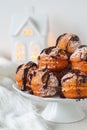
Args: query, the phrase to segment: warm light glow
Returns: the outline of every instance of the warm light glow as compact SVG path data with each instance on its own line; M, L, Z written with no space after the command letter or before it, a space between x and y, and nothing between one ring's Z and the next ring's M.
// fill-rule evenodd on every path
M23 32L24 35L33 35L33 31L30 29L24 29Z
M28 30L29 35L33 35L33 31L32 30Z
M21 50L16 50L16 54L20 54L20 51L23 55L25 53L24 50L19 49Z
M17 46L17 48L22 48L24 45L22 43L18 43Z
M33 60L36 60L37 57L35 56L31 56L32 61Z
M47 44L48 42L47 46L49 47L50 46L54 46L56 41L54 40L57 38L55 38L53 33L51 32L50 31L48 36L48 40Z
M22 43L18 43L20 44L17 44L16 49L16 60L25 60L25 48L23 44Z
M31 47L31 51L30 56L31 54L31 60L35 61L36 59L37 61L37 58L40 53L40 45L36 43L37 44L32 45Z
M24 60L25 58L20 56L16 56L16 60Z

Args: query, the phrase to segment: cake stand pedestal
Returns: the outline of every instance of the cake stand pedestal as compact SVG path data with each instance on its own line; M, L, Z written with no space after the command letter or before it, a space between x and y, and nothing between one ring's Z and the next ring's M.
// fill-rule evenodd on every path
M57 123L71 123L79 121L83 119L84 119L85 115L83 111L81 109L77 104L78 103L73 103L69 102L71 103L67 102L69 103L64 102L60 101L62 102L57 102L53 101L55 102L49 102L48 104L41 114L42 117L46 120ZM64 100L66 100L65 98Z
M25 97L29 100L30 98L33 102L37 102L40 103L40 102L44 104L45 103L47 104L44 109L45 110L39 111L38 112L39 116L40 116L46 120L51 122L60 123L71 123L79 121L85 118L85 114L84 113L78 104L78 102L74 99L61 98L57 97L48 98L44 98L32 95L24 92L18 89L17 85L15 84L13 84L13 88L23 96Z

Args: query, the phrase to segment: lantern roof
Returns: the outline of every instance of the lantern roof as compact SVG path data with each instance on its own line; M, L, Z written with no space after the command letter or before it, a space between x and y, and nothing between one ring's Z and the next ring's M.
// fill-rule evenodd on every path
M15 14L16 15L12 16L11 23L11 29L10 27L11 36L17 36L28 22L32 27L33 25L34 30L36 31L38 35L42 35L43 36L47 35L48 27L48 23L47 16L45 15L35 15L37 14L33 15L29 15Z

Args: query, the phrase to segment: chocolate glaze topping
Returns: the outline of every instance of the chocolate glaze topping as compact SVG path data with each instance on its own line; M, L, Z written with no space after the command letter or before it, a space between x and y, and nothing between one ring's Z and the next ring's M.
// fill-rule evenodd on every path
M87 45L81 45L77 48L81 49L79 48L87 47Z
M64 52L65 54L64 50L60 49L59 49L57 54L55 56L51 56L51 57L56 59L57 58L61 56L62 55L60 54Z
M31 67L36 66L37 68L37 64L31 61L30 61L25 65L29 65Z
M44 85L43 86L44 90L45 89L48 87L48 83L50 78L50 76L53 72L53 74L57 79L59 82L57 75L57 73L55 72L46 71L42 77L42 81ZM58 95L62 98L65 98L62 92L62 90L61 86L58 85L57 91Z
M62 92L62 88L60 82L60 76L59 78L60 73L56 72L52 72L56 77L59 82L58 87L58 91L57 92L59 96L59 97L64 98L65 98L63 93Z
M87 75L83 74L78 70L72 70L69 72L74 73L75 73L77 77L76 82L76 91L77 89L78 99L80 99L81 98L80 93L80 88L79 90L78 85L80 85L82 83L86 83L87 81ZM64 80L63 78L63 82L64 82L69 79L73 78L73 76L69 77L67 79L67 76ZM81 77L81 78L80 79L80 77Z
M65 49L68 54L67 54L70 58L70 56L72 53L73 52L69 53L68 50L68 49L71 43L75 41L78 42L80 41L79 37L76 35L70 34L69 37L69 39L66 40L68 40L66 45L65 43ZM59 36L56 42L56 46L57 46L60 40L66 35L68 34L66 33L64 34Z
M57 46L60 39L68 33L65 33L61 35L57 38L56 42L56 46Z
M74 73L77 75L77 83L78 85L82 83L86 83L87 81L87 75L82 74L79 70L72 70L69 72ZM69 79L73 78L73 76L63 79L63 83L64 82ZM82 77L80 80L79 77Z
M68 54L65 50L58 48L57 49L54 45L53 47L46 48L43 50L42 51L40 54L44 53L48 55L50 54L50 57L54 59L56 59L60 57L64 56L68 58ZM38 60L40 60L40 56L38 56ZM53 49L54 49L54 50L53 51ZM53 53L54 53L54 54L53 55Z
M16 71L16 74L19 70L23 65L24 64L22 64L20 65L19 65Z
M61 56L58 54L56 56L52 56L50 57L56 59Z
M70 77L68 77L64 79L63 80L64 83L65 81L70 79L74 77L72 76Z
M22 87L22 91L25 91L26 89L26 79L28 72L29 68L25 68L23 73L22 80L22 85L23 83Z
M31 74L28 75L29 68L30 69L31 67L33 72L33 67L37 67L37 65L33 62L31 61L26 64L23 72L22 81L23 86L22 87L22 91L25 91L26 89L26 81L27 75L28 77L28 81L30 85L31 81L33 75ZM34 74L35 74L35 73L34 72Z
M46 71L42 77L42 81L44 85L43 86L44 89L46 89L48 85L49 77L50 79L50 73L52 72L47 71L47 73Z
M78 36L76 35L72 35L68 42L66 46L66 50L67 52L69 45L70 47L71 42L70 41L74 42L75 41L79 41L80 40ZM69 53L68 56L70 57Z
M79 41L80 40L78 36L74 35L75 36L72 36L70 40L73 41Z
M50 54L53 48L55 48L55 46L47 48L46 48L42 50L40 54L42 54L44 51L48 56Z
M29 73L28 78L29 85L31 85L31 80L33 75L31 73L30 75Z
M83 58L82 54L83 56L83 52L80 52L80 61L85 61L83 60L87 61L87 53L86 53ZM80 49L86 47L87 49L87 45L82 45L77 48Z
M87 54L85 54L85 55L82 59L82 53L80 53L80 61L87 61Z
M38 56L38 60L40 60L40 56Z

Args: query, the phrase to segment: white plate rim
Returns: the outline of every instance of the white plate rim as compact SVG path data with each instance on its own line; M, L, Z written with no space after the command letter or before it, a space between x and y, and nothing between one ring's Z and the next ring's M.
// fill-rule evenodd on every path
M65 102L66 103L71 102L75 102L80 101L77 99L64 98L56 97L46 97L46 98L33 95L30 94L20 90L17 86L16 82L15 84L12 85L13 89L14 89L23 96L27 98L29 98L35 100L41 101L52 102ZM83 100L83 99L79 100L81 101Z

